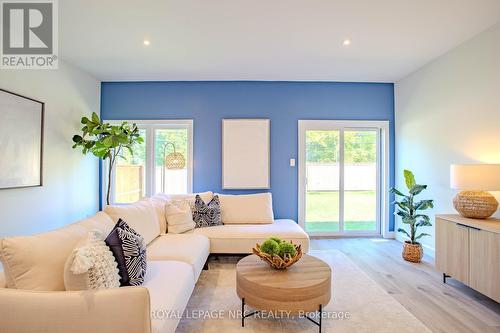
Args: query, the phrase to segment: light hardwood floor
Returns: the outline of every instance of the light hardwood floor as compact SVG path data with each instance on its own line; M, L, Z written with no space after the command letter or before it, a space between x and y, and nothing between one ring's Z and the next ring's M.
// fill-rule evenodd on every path
M463 332L479 332L483 333L500 332L500 304L488 298L453 279L449 278L446 284L442 284L442 273L434 270L434 260L429 256L425 256L422 263L415 264L404 261L401 257L401 243L394 240L388 240L380 238L336 238L332 239L311 239L311 249L324 250L334 248L339 250L346 255L385 290L418 319L434 332L458 333Z

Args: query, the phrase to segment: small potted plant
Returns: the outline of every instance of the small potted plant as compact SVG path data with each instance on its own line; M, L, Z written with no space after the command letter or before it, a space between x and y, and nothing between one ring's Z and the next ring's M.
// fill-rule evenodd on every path
M268 263L272 268L277 269L285 269L289 267L299 260L302 255L301 246L283 240L277 237L271 237L261 244L263 245L256 244L256 248L253 248L253 253L258 256L264 261Z
M402 193L402 192L394 188L389 191L402 198L393 202L396 206L396 210L395 214L402 218L402 223L408 225L409 229L409 232L402 228L398 228L398 232L403 233L408 239L404 244L402 256L405 260L416 263L421 261L423 254L423 250L422 245L417 241L424 236L430 236L426 233L421 233L417 235L417 229L420 227L427 227L432 226L429 216L420 212L433 207L433 200L415 200L415 197L428 187L425 185L416 184L415 178L412 172L408 170L404 170L404 174L405 182L409 192L408 196Z

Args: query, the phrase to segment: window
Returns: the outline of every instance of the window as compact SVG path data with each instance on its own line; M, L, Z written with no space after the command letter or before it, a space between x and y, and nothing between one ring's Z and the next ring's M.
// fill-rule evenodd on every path
M118 204L125 204L135 202L143 198L160 192L173 194L188 193L192 192L193 120L169 120L167 121L128 121L137 124L144 142L133 147L134 154L125 151L122 159L118 159L112 174L111 185L111 203ZM108 164L103 162L102 175L103 182L102 186L103 198L105 198L107 183ZM119 123L122 121L112 121L112 123Z

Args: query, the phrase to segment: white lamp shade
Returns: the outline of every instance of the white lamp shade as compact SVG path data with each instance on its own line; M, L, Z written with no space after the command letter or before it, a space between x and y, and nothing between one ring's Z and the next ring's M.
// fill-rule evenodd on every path
M475 190L496 191L500 190L500 164L467 164L465 165L455 164L450 166L450 186L452 189L465 190Z

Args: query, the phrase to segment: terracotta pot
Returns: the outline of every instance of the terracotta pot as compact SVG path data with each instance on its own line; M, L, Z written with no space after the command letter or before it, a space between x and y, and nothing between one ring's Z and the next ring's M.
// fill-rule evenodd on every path
M421 262L422 256L423 258L423 249L421 244L420 243L412 244L411 242L405 241L403 248L402 256L404 260L416 263Z

